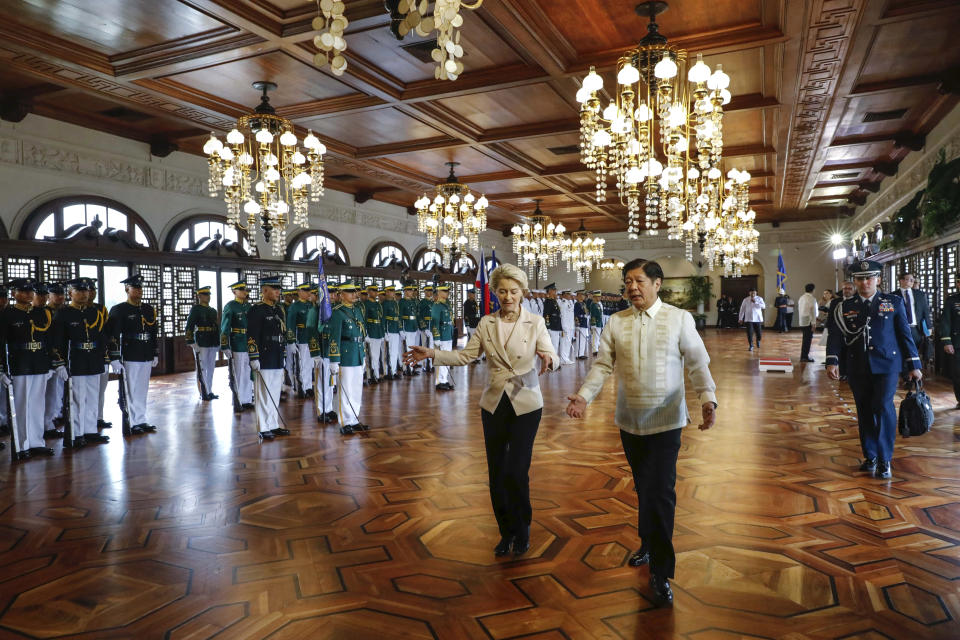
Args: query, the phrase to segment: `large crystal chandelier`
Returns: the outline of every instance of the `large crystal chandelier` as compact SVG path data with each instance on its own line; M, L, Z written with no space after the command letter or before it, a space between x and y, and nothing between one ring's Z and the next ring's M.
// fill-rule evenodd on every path
M202 149L208 156L209 172L208 191L215 198L222 190L228 209L228 223L239 229L253 231L259 226L266 241L271 243L273 255L281 255L286 249L287 226L291 224L307 227L308 201L318 202L323 193L323 158L326 148L311 131L304 139L302 152L290 121L277 115L268 98L268 92L278 86L271 82L260 81L252 83L254 88L262 92L261 102L252 113L241 117L234 129L227 134L225 145L212 133Z
M751 177L748 172L731 169L723 186L724 196L718 207L712 205L703 221L704 225L688 231L686 251L688 260L692 260L692 242L694 234L700 246L701 253L707 261L711 271L715 264L722 264L724 274L740 278L743 267L753 263L753 257L757 253L759 233L754 227L756 213L749 207L749 181ZM715 212L718 208L720 212L718 216Z
M517 257L519 268L526 268L529 278L547 279L550 267L555 267L560 260L565 243L569 243L569 239L563 233L567 230L562 223L554 224L551 219L543 214L540 208L541 199L536 199L536 208L528 222L515 224L511 230L512 235L513 251Z
M656 235L659 227L666 227L670 238L681 238L681 227L693 212L698 195L707 190L709 181L721 178L723 104L730 102L729 79L719 64L713 73L700 56L687 71L687 52L671 44L659 33L655 17L667 8L667 2L644 2L636 6L637 13L650 19L647 34L634 49L626 52L618 61L616 94L608 106L602 107L600 94L604 81L592 67L577 94L581 107L581 156L584 163L597 173L597 202L605 202L608 174L615 181L621 203L627 207L629 215L628 232L630 238L635 239L644 225L650 235ZM646 214L641 221L641 207Z
M570 240L565 246L563 253L563 258L567 264L567 270L576 272L578 283L586 283L589 279L590 272L594 267L600 268L604 255L605 238L595 238L592 232L585 230L582 219L580 228L572 233Z
M475 250L479 248L479 236L487 227L486 216L487 200L483 195L478 199L471 193L468 185L460 183L454 172L458 162L447 162L450 169L446 182L436 185L434 198L425 194L414 203L418 214L418 230L427 235L428 248L433 250L440 249L444 268L450 268L452 256L468 249Z

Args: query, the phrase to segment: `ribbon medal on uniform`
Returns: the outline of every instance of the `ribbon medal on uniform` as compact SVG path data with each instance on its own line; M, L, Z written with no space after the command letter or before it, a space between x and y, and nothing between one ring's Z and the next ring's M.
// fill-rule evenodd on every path
M879 305L878 311L881 313L891 313L895 311L894 305L888 301L881 301Z

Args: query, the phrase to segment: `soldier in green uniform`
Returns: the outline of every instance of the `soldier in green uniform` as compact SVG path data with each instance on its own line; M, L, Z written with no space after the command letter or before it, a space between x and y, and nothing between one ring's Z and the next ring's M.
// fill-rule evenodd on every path
M100 377L100 383L98 399L98 419L97 423L98 429L107 429L112 428L113 424L103 419L105 401L105 397L110 375L110 370L109 351L105 356L105 361L103 372ZM106 317L107 309L98 302L97 285L97 278L86 278L90 287L87 296L88 304L95 309L101 310Z
M185 330L185 337L186 343L194 353L197 370L197 376L200 395L202 400L209 401L220 397L212 392L213 375L216 365L217 354L220 344L220 325L216 310L210 307L211 291L209 285L197 289L196 293L198 302L192 306L187 319Z
M45 424L44 438L62 438L64 433L56 428L63 425L64 393L64 381L58 376L51 376L46 382L44 426ZM54 318L60 309L65 305L64 287L58 283L50 283L47 287L49 293L45 307L50 310Z
M367 430L367 426L360 422L359 415L362 398L362 380L365 355L366 330L363 311L356 305L358 287L352 282L348 281L340 286L341 303L334 308L329 324L330 341L328 351L331 375L337 376L339 382L338 403L338 412L342 435L351 434L358 430Z
M293 360L294 384L298 398L304 398L312 396L312 362L310 354L309 340L313 330L309 325L308 318L313 305L310 300L312 284L308 282L300 284L297 288L297 299L288 305L286 312L287 337L288 345L292 345L293 349L288 351Z
M110 364L117 374L123 371L123 381L131 434L157 431L157 427L148 423L146 417L147 397L151 370L159 363L158 318L157 313L151 305L142 302L142 277L138 273L122 281L128 296L127 301L114 306L110 311L107 322L108 332L113 341L110 350Z
M446 351L452 350L453 342L453 314L448 301L450 288L446 283L436 288L437 299L432 307L430 317L430 326L435 348ZM436 390L453 390L448 366L436 366L437 374Z
M960 409L960 353L957 349L957 344L960 344L960 291L946 297L940 319L940 340L949 361L948 370L952 378L954 392L957 403L956 408ZM954 277L956 287L960 289L960 271Z
M251 306L247 299L249 295L246 282L242 280L229 285L235 299L226 304L223 309L220 328L220 346L232 371L237 401L242 410L254 409L253 390L249 356L247 345L247 315Z
M337 415L334 409L333 398L334 394L331 382L329 351L330 339L329 326L330 318L323 322L319 308L324 302L318 299L318 310L316 321L317 339L315 352L311 342L311 355L315 361L319 355L320 363L316 370L317 379L314 386L317 411L317 418L319 422L330 423L337 421ZM335 283L327 283L327 290L330 300L331 310L339 304L339 285Z
M433 286L428 284L423 287L424 293L424 298L420 300L418 308L418 323L421 333L421 337L420 346L432 349L434 340L430 324L433 305ZM433 371L433 362L431 358L424 360L424 371L429 372Z
M416 298L417 286L412 284L403 286L403 298L398 302L401 328L406 350L410 350L414 346L419 346L420 340L418 317L418 310L419 304ZM419 375L419 371L415 367L408 365L403 370L404 375L411 376Z
M603 308L601 300L601 290L594 290L592 293L593 299L590 303L589 309L591 329L591 350L594 357L598 354L600 339L603 327Z
M252 306L247 314L247 345L251 368L254 376L254 395L259 437L264 440L270 440L279 435L290 435L290 430L279 426L279 400L283 380L287 333L284 309L278 304L282 287L279 276L261 278L261 300Z
M395 293L397 287L390 285L383 289L381 305L383 312L386 349L386 377L390 379L401 379L400 371L401 363L401 334L399 306Z
M369 366L367 380L368 384L376 384L382 381L382 349L385 336L384 315L383 309L378 298L379 289L378 285L369 285L367 289L368 299L362 304L367 334L366 341L368 361Z
M51 331L55 360L65 362L66 368L57 371L57 378L62 380L69 375L69 400L70 440L65 446L76 448L95 443L100 444L109 442L109 437L98 433L97 422L100 378L107 359L106 313L103 308L89 304L89 294L92 284L88 278L79 278L69 282L70 304L62 307L55 315Z

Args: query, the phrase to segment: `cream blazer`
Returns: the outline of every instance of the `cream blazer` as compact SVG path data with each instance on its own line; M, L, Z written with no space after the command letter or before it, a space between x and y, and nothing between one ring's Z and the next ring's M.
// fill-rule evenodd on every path
M493 314L484 316L464 349L457 351L435 350L434 364L441 366L457 366L469 364L484 352L490 374L480 401L481 408L491 413L495 412L503 394L506 393L517 416L542 408L543 401L539 385L526 387L516 379L538 367L537 351L551 354L553 368L559 367L558 357L553 347L542 317L521 308L516 327L506 346L501 344L497 324L497 316Z

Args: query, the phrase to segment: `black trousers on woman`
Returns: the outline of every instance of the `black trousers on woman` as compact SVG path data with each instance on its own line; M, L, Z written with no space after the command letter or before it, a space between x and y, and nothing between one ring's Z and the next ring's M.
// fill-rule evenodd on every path
M481 414L488 465L490 496L501 536L516 536L522 539L527 539L532 516L530 501L528 473L531 461L533 444L537 433L542 413L540 409L517 416L508 398L504 393L494 413L483 410Z
M623 448L631 468L638 500L638 534L642 541L642 546L650 555L650 573L662 577L673 579L676 559L672 540L676 501L676 467L683 429L678 428L650 435L637 435L620 430Z

